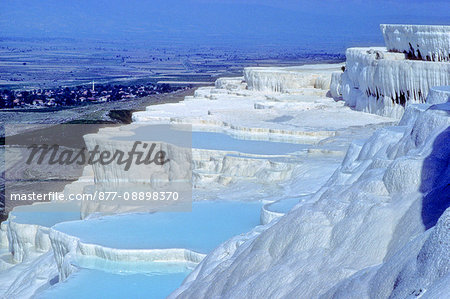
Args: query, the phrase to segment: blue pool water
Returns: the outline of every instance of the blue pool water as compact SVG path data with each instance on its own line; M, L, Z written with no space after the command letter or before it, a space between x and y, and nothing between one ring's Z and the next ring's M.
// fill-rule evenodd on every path
M260 211L262 204L258 202L213 201L193 202L192 212L168 212L128 214L116 215L81 221L64 222L55 225L54 229L80 238L82 242L101 245L107 247L123 249L155 249L184 248L203 253L207 253L226 240L234 236L248 231L260 224Z
M260 224L260 216L261 202L207 201L193 203L192 212L168 212L125 214L104 217L81 221L73 221L56 224L54 228L60 231L79 237L83 242L97 244L109 247L128 249L163 248L186 248L203 253L207 253L226 240L234 236L247 231ZM82 269L72 274L66 281L56 284L36 296L36 298L155 298L164 298L177 288L194 267L192 263L146 262L117 262L109 261L96 257L80 257L73 263Z
M169 130L167 126L156 126L152 125L139 127L133 130L134 135L123 137L115 137L114 140L141 141L165 141L180 146L188 146L192 145L193 148L213 150L233 151L250 154L269 155L283 155L300 151L307 149L307 145L294 143L239 139L224 133L195 131L189 132L174 130ZM186 140L190 138L193 140Z
M71 263L79 268L100 270L107 272L118 274L123 274L130 273L128 274L138 273L152 275L163 275L172 273L189 272L195 268L196 263L188 262L151 261L147 262L141 261L116 261L106 260L100 257L92 256L78 255Z
M73 274L64 282L58 283L34 297L42 299L53 299L57 298L72 299L91 299L106 298L110 299L117 298L139 298L158 299L165 298L178 287L189 273L189 271L173 273L168 273L156 275L150 274L121 274L105 272L93 269L83 269Z
M280 142L275 142L255 140L249 140L233 138L232 136L223 133L207 132L192 132L192 146L195 148L215 150L235 151L243 153L265 155L284 155L304 150L308 147L304 144L300 144Z
M267 210L280 213L286 213L290 211L295 205L299 203L299 198L289 198L285 199L279 200L267 205L266 208Z
M24 224L34 224L47 227L50 227L58 223L66 221L80 220L80 210L76 203L72 202L68 202L63 204L59 203L30 205L18 206L10 213L15 216L14 222Z

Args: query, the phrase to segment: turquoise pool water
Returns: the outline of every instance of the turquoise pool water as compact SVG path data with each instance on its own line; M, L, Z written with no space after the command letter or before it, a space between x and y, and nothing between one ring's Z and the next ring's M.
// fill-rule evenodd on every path
M284 155L300 151L307 149L307 145L301 144L290 143L253 140L238 139L224 133L206 132L192 132L192 145L194 148L215 150L234 151L250 154L269 155Z
M75 202L67 202L63 203L42 204L32 205L17 206L11 213L15 217L13 222L24 224L34 224L46 227L50 227L60 222L78 220L80 219L80 209Z
M150 262L138 261L113 261L94 256L87 256L79 255L71 263L79 268L100 270L107 272L118 274L133 274L138 273L150 275L160 275L174 273L189 272L194 269L197 264L192 262L184 262L154 261Z
M284 199L276 201L267 205L266 208L267 210L280 213L286 213L290 211L295 205L299 203L299 198L286 198L288 199Z
M110 299L117 298L139 298L158 299L165 298L178 287L189 273L190 271L172 273L156 274L123 274L111 273L93 269L83 269L73 274L65 281L54 285L41 293L36 295L35 298L44 299L54 299L58 298L65 299L95 299L106 298Z
M248 231L260 224L260 216L261 202L211 201L193 202L192 212L173 212L141 213L116 215L80 221L73 221L56 224L53 228L80 238L83 242L124 249L171 248L186 248L203 253L208 253L224 241L234 236ZM38 298L164 298L178 287L196 265L191 263L149 262L126 262L106 261L99 257L79 257L73 264L81 268L78 272L74 273L65 281L54 285L36 296Z
M260 224L260 216L261 202L213 201L193 202L192 212L166 212L126 214L110 216L81 221L64 222L55 225L54 229L80 238L81 242L101 245L107 247L123 249L153 249L186 248L201 253L207 253L226 240L234 236L248 231Z
M171 130L169 135L167 126L161 126L160 131L158 126L144 126L136 128L133 132L135 135L123 137L115 137L114 140L141 141L163 141L182 146L192 145L193 148L213 150L233 151L250 154L267 155L283 155L306 150L308 145L296 143L278 142L265 141L257 140L239 139L224 133L195 131L191 132ZM186 140L191 137L193 140Z

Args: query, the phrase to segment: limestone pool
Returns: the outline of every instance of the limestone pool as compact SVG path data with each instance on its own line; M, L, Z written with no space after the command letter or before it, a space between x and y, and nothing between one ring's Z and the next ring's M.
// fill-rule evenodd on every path
M54 225L53 229L78 238L82 242L120 249L158 249L185 248L201 253L208 253L221 243L234 236L247 232L260 223L260 210L262 205L260 201L247 202L229 201L202 201L193 203L192 212L176 212L134 213L100 217L79 221L72 221L64 222ZM101 257L80 255L71 262L80 270L71 274L68 279L36 294L37 298L163 298L167 296L180 285L184 279L197 264L186 262L156 261L143 262L139 261L114 261L106 260Z
M277 142L257 140L239 139L224 133L208 132L198 132L194 131L192 134L192 144L194 148L214 150L233 151L242 153L262 155L284 155L289 154L307 149L307 145L301 144L282 142Z
M124 214L90 219L81 221L72 221L56 224L53 229L78 238L84 243L95 244L111 248L124 249L158 249L183 248L202 253L207 253L226 240L234 236L248 231L260 224L260 211L262 203L258 201L249 202L235 201L200 201L193 203L192 212L168 212Z
M269 204L267 204L266 208L267 210L279 213L284 213L282 214L289 212L295 205L299 203L299 198L289 198L285 199L279 200Z
M50 203L18 206L10 213L13 217L15 223L26 224L38 225L46 227L51 227L56 224L62 222L67 221L80 220L80 208L76 202L66 202L62 203Z
M74 273L65 281L56 284L44 291L36 295L35 298L43 299L66 298L64 299L93 298L140 298L159 299L164 298L179 286L190 271L189 268L181 272L153 274L140 273L130 274L111 273L93 269L80 269L78 272Z
M228 151L259 155L285 155L306 150L308 145L300 143L294 143L274 141L243 139L221 132L217 132L195 131L189 132L172 129L167 135L167 126L164 126L165 129L158 130L158 126L146 126L138 127L133 130L134 135L115 137L111 139L115 140L138 141L163 141L177 145L184 145L191 144L193 148L202 149ZM191 140L185 140L191 137Z

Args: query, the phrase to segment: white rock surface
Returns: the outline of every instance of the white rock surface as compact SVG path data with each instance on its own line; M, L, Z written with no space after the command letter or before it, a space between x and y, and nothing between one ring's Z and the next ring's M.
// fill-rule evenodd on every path
M225 258L206 259L197 267L202 271L194 271L173 295L179 298L214 298L218 297L239 298L291 298L296 297L317 298L353 275L357 275L357 282L343 285L353 290L356 298L381 297L391 294L401 297L421 288L432 288L448 275L448 213L443 216L429 239L422 245L409 246L408 242L413 238L419 236L436 223L438 217L449 204L448 194L450 149L448 144L450 119L450 103L433 106L410 106L399 126L379 130L364 144L356 143L350 148L341 166L327 183L310 201L300 205L267 229L244 242L241 250L237 249ZM413 256L415 248L422 248L417 258L417 269L409 268L399 274L402 279L396 287L386 281L384 288L373 287L368 294L358 284L371 278L370 271L378 271L374 267L388 260L398 261L397 256ZM224 249L219 247L211 256L216 255ZM381 275L378 281L384 282L385 276ZM345 290L341 295L347 298Z
M342 78L343 72L337 71L332 73L330 85L330 93L333 98L337 100L341 99L342 97Z
M380 27L388 50L407 53L410 57L423 60L434 61L450 61L450 26L440 25L407 25L385 24L381 24Z
M346 53L347 58L345 71L342 77L342 96L346 103L357 110L398 118L402 116L405 107L410 104L425 102L430 88L435 86L450 85L450 62L434 62L414 60L406 60L403 53L388 53L385 48L349 48Z
M449 207L440 218L436 226L414 238L396 253L390 257L381 265L359 271L349 278L343 281L322 297L325 298L346 298L353 297L366 298L371 297L375 294L380 298L407 298L411 297L438 298L444 298L448 296L449 292L449 286L444 284L450 280L450 209Z
M450 101L450 86L437 86L430 88L430 89L427 100L427 103L432 104L446 103L446 102Z
M205 254L199 253L186 249L119 249L106 247L99 245L80 242L80 239L61 232L55 229L51 229L50 234L52 247L59 273L59 280L64 280L77 269L73 265L77 258L82 256L93 257L98 257L104 260L111 261L118 261L125 262L130 261L135 262L144 261L142 262L159 261L183 261L197 263L201 261L205 256Z
M36 255L22 263L16 265L6 271L0 272L0 293L3 298L31 298L36 291L49 285L51 281L57 282L58 272L52 252L51 251L43 254Z
M73 203L64 204L56 203L35 203L32 205L17 206L10 212L8 220L2 223L1 230L3 236L0 243L0 248L8 248L14 263L19 263L28 259L30 255L33 256L36 252L41 253L47 252L50 248L49 229L49 225L43 225L50 222L46 218L53 216L58 213L71 211L70 213L66 213L57 218L63 220L73 220L77 215L78 206ZM43 215L40 217L32 217L37 221L23 221L25 216L34 214ZM22 220L17 221L18 218Z
M249 155L241 156L228 152L201 150L193 152L198 187L193 194L196 200L221 199L241 200L266 199L271 201L294 196L309 198L295 206L289 213L262 218L263 223L268 223L227 241L205 257L182 250L122 250L84 243L74 237L52 229L47 232L52 248L48 253L36 252L48 250L31 225L26 230L14 224L2 225L2 241L8 238L18 260L24 261L0 274L0 290L10 298L31 296L59 273L60 279L66 279L74 270L72 263L79 256L90 256L113 260L185 260L197 262L203 260L172 297L193 298L214 298L231 297L244 298L317 297L328 294L339 296L349 294L359 297L373 297L391 294L400 296L425 289L424 296L448 295L444 286L448 281L448 233L446 216L433 228L439 216L448 205L447 186L450 179L448 149L449 104L429 105L409 105L399 125L373 131L394 119L355 111L326 95L329 83L337 96L341 93L346 100L346 88L372 84L369 80L377 79L384 84L387 90L403 90L403 86L423 86L446 77L439 70L448 68L440 63L419 68L420 76L427 77L428 83L416 82L413 74L403 75L403 54L354 50L354 61L341 77L332 73L340 70L340 65L305 66L296 68L246 69L249 90L240 77L217 80L216 87L199 88L193 96L180 103L151 106L133 116L135 121L147 124L191 124L197 130L224 132L238 137L272 141L306 142L312 146L292 162ZM389 60L386 83L371 67L372 60ZM87 171L81 181L70 185L66 191L78 190L91 182L93 174ZM114 179L114 171L98 171L105 180ZM389 275L389 280L383 281L383 269L402 269ZM389 282L399 277L400 281L395 290ZM441 92L437 92L437 102L443 102ZM412 263L418 255L420 263Z
M226 89L230 90L237 89L244 89L246 88L246 84L244 82L244 77L224 77L222 78L218 78L215 82L215 88L218 89Z
M50 249L50 243L48 237L48 228L43 227L38 225L32 225L16 223L10 220L9 222L8 235L9 245L9 249L13 256L14 262L21 262L29 256L31 250L36 251L40 251L45 252Z
M287 92L307 87L313 87L328 90L330 86L330 82L331 78L330 71L342 66L342 64L331 65L327 64L321 65L306 65L299 67L287 67L283 68L273 67L250 67L244 69L244 77L250 90L270 92Z

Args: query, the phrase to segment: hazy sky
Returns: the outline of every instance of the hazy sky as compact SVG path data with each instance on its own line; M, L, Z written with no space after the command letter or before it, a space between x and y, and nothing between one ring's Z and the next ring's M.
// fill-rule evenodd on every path
M450 24L449 0L433 0L429 1L405 0L396 1L382 0L375 1L343 0L304 1L282 0L253 0L249 1L227 0L155 0L151 1L139 0L38 0L32 1L10 0L0 0L0 36L43 37L106 38L157 41L162 39L211 45L219 43L245 44L304 45L327 42L334 43L341 43L345 46L361 43L380 43L382 38L378 27L380 23Z

